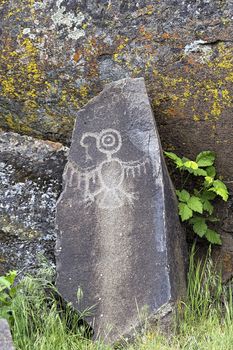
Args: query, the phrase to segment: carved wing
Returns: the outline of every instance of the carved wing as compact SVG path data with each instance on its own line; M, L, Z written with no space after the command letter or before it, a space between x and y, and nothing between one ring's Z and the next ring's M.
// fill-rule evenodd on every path
M125 177L129 177L131 176L133 177L140 176L147 173L147 169L146 167L150 162L148 156L145 156L140 159L135 161L123 162L122 163L124 170Z
M98 180L98 170L99 169L94 166L87 168L83 169L79 167L78 166L75 162L69 161L66 168L65 172L67 179L68 177L67 184L68 186L78 190L82 188L84 191L84 195L85 197L91 195L90 189L90 185L92 182L93 186Z

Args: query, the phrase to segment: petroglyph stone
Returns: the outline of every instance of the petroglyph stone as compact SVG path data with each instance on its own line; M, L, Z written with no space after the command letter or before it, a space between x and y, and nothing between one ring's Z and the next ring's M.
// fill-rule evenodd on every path
M12 340L11 333L9 327L9 326L6 320L2 319L0 319L0 349L3 350L14 350L14 348Z
M159 308L177 299L185 289L183 250L182 246L184 238L180 229L174 193L163 159L160 142L143 79L124 79L108 85L99 96L90 101L79 113L75 127L68 161L64 174L63 192L57 204L57 223L59 231L57 246L57 285L62 295L80 311L93 306L92 315L86 319L95 331L95 338L101 337L110 342L115 342L121 335L131 334L133 329L139 325L139 319L142 314L152 317ZM77 291L82 291L83 299L77 298Z

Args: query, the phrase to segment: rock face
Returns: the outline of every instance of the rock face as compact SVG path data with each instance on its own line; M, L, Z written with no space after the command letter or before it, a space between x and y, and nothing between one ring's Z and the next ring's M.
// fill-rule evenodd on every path
M38 253L42 253L49 258L53 260L53 253L55 237L55 227L54 222L56 201L61 189L61 176L66 159L66 148L59 143L47 142L34 139L31 137L23 136L13 133L0 132L0 137L0 243L0 275L10 269L15 269L19 270L36 266L36 257Z
M1 0L0 5L0 126L6 129L43 138L69 143L76 111L92 97L102 90L105 83L127 77L145 77L146 83L164 147L174 149L189 156L205 149L217 150L218 156L218 167L221 174L231 182L232 175L230 170L233 166L233 148L231 139L232 113L233 54L232 43L232 18L233 10L231 1L221 0L163 0L159 1L145 0L49 0L37 1L33 0L11 1ZM227 167L224 159L228 159Z
M143 79L125 79L108 85L101 94L90 102L79 112L72 139L72 143L64 176L64 189L57 205L57 222L59 231L57 247L57 285L62 295L80 311L93 306L92 316L87 319L94 330L96 338L100 337L109 342L113 342L123 335L129 334L138 326L140 317L143 313L150 317L154 315L159 308L177 299L185 291L184 262L184 251L182 245L185 239L179 223L174 192L164 161L158 135ZM77 293L84 296L81 301Z
M175 151L190 158L203 150L214 150L217 154L217 170L233 193L232 169L233 165L232 118L233 53L232 38L233 24L232 20L233 8L231 1L223 0L162 0L158 1L146 0L20 0L0 0L0 128L45 139L69 144L74 121L78 110L91 98L100 92L106 83L126 77L144 77L164 149ZM227 269L233 272L233 249L229 245L233 238L232 220L223 216L224 223L219 230L223 235L225 251L223 259L227 262ZM222 214L228 213L230 218L233 216L232 206L225 205Z
M0 319L0 349L3 350L14 350L14 348L12 340L11 333L9 327L9 326L6 320L2 319Z
M217 231L221 233L222 240L223 242L222 246L214 250L214 260L222 273L223 282L226 282L232 279L233 275L233 198L232 193L227 203L224 205L219 204L217 208L217 216L220 220L216 227Z

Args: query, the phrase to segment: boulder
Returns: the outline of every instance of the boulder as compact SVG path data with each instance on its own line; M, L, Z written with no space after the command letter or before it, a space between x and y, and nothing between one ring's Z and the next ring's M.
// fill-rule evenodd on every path
M50 261L54 261L55 224L54 223L56 201L61 189L61 176L66 160L66 155L67 149L60 144L48 141L41 141L27 136L23 136L10 132L0 132L0 209L1 213L0 218L0 275L11 269L15 269L19 271L22 269L29 269L37 266L36 258L39 253L44 254Z
M91 316L86 315L86 320L94 331L94 338L100 338L110 343L118 341L122 336L131 335L146 318L153 319L161 307L170 312L172 304L185 293L185 237L179 222L176 199L163 157L160 141L143 79L124 79L106 86L102 93L91 101L79 112L73 134L71 147L64 175L63 191L57 205L58 240L57 245L57 285L62 296L81 312L91 308Z

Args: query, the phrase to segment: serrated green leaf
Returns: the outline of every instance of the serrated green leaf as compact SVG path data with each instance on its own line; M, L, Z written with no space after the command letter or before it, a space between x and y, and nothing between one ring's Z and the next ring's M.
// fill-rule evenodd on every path
M201 197L203 201L206 200L212 200L216 198L216 193L213 192L209 190L206 190L202 192Z
M204 200L203 205L203 210L207 211L211 216L212 212L213 214L214 208L210 201L208 200Z
M226 185L220 180L215 180L213 183L214 187L219 187L220 188L227 189Z
M205 169L208 176L214 178L216 175L216 170L214 166L210 166Z
M184 167L185 166L181 167L181 169L189 172L190 174L194 174L194 170L190 168Z
M204 236L206 232L208 227L207 227L206 223L205 218L199 217L195 217L190 220L190 221L193 225L193 229L195 233L201 237L203 237Z
M221 188L225 190L226 191L228 191L226 186L223 182L219 180L215 180L213 183L213 186L217 188Z
M215 153L211 151L204 151L200 153L199 153L196 158L196 162L197 162L199 167L205 167L212 166L215 160Z
M17 271L16 270L12 270L8 272L4 277L5 279L11 283L11 285L13 284L17 275Z
M193 174L196 176L207 176L207 172L203 169L197 168L199 169L193 170Z
M9 296L7 293L3 292L1 292L0 297L0 302L4 303L5 305L8 301L9 299L10 301Z
M207 218L208 221L213 222L218 222L221 220L216 217L213 217L211 216Z
M212 187L208 190L214 192L218 195L225 201L227 201L229 196L228 190L226 186L223 182L219 180L215 180L213 183L213 187Z
M187 204L181 203L180 202L178 206L179 208L179 214L181 218L182 221L185 221L192 217L193 213L193 211L189 208Z
M212 177L208 176L206 176L205 179L204 186L208 188L209 187L213 184L213 180L214 181Z
M0 279L0 285L4 287L5 288L10 288L11 284L11 282L9 282L5 276L1 276Z
M0 293L6 289L6 287L1 285L0 286Z
M186 169L187 168L194 170L198 169L198 164L196 162L192 161L189 160L189 161L184 162L183 165Z
M183 165L183 163L180 157L178 157L175 153L171 152L164 152L164 154L174 162L178 168L182 167Z
M220 235L215 231L210 229L207 229L205 236L210 243L215 244L221 245L222 243Z
M202 214L203 212L203 205L199 197L193 196L191 196L187 203L188 207L194 211L199 213Z
M176 153L171 152L164 151L164 154L169 158L173 160L176 160L180 158L175 154Z
M190 193L189 195L188 191L185 190L179 191L177 189L176 193L179 200L179 201L184 202L186 203L189 199L190 197Z
M228 192L227 192L224 190L220 188L216 188L212 187L214 188L209 189L214 192L218 195L225 201L229 200L228 199Z

